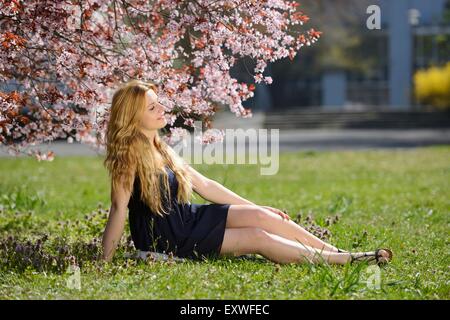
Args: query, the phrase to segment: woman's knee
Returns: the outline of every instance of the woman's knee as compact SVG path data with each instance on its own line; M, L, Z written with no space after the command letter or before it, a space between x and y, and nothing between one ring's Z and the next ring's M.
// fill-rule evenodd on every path
M259 246L262 243L270 239L269 233L264 229L259 227L252 227L248 228L245 229L249 230L247 232L247 236L251 242Z

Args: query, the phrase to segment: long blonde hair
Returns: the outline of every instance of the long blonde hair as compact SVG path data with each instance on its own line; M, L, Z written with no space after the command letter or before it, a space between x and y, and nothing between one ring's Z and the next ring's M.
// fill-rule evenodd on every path
M155 135L155 140L151 141L139 128L141 118L146 109L146 102L145 97L146 93L150 88L156 92L157 88L155 84L138 80L132 80L118 89L113 96L109 121L107 126L106 139L106 157L104 164L108 170L111 181L111 187L113 191L121 184L127 190L133 192L134 177L139 179L141 192L139 196L147 205L152 213L162 216L169 213L163 203L162 195L167 194L171 197L167 171L159 167L154 152L159 151L165 164L174 172L178 181L178 191L176 195L178 202L189 203L192 193L192 181L190 173L185 169L183 164L184 160L160 138L158 131Z

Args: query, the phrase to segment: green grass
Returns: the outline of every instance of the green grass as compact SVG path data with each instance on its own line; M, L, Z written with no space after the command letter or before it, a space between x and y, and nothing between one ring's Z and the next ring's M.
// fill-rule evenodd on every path
M142 299L405 299L450 299L449 271L450 148L445 146L402 150L389 150L285 153L280 156L280 170L275 176L260 176L258 165L194 165L199 171L253 202L286 210L293 217L300 213L303 217L310 214L318 225L324 227L326 218L339 215L339 222L326 227L331 231L330 242L347 250L371 250L380 246L387 246L394 251L394 261L381 269L381 285L377 288L368 287L366 280L370 275L365 264L339 266L290 264L278 265L264 259L221 258L204 262L192 261L181 263L148 262L136 263L123 257L119 250L111 264L103 265L88 260L81 268L81 290L67 288L66 282L71 274L48 270L39 270L31 266L21 270L5 258L0 259L0 298L7 299L68 299ZM88 242L94 237L100 238L106 214L93 214L99 206L109 208L109 189L108 176L100 157L60 157L51 162L37 162L32 159L0 159L0 237L11 236L33 240L44 232L50 235L50 241L67 241L69 246L78 241ZM196 197L194 203L208 203ZM127 227L124 239L130 234Z

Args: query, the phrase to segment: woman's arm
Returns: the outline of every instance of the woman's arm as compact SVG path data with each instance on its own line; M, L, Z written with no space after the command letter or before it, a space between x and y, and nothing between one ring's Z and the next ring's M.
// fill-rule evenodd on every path
M107 224L103 235L102 242L103 251L102 258L107 261L111 261L122 236L126 220L127 208L129 200L131 196L131 192L124 189L121 184L117 190L112 190L111 195L111 201L112 203Z
M186 169L191 173L192 177L193 188L195 192L199 194L204 199L215 203L226 204L249 204L261 207L267 209L275 214L280 215L283 219L290 220L289 215L283 211L269 206L261 206L254 203L248 200L243 198L225 187L219 183L215 181L204 176L190 166L186 162L185 164Z
M118 244L120 241L124 229L126 217L126 209L122 208L117 208L111 205L108 221L104 232L102 241L103 253L102 258L108 262L112 260Z
M232 191L228 189L216 181L208 178L204 176L197 171L185 162L186 169L190 172L192 176L193 190L206 200L216 203L223 204L246 204L257 205L252 202L238 195Z

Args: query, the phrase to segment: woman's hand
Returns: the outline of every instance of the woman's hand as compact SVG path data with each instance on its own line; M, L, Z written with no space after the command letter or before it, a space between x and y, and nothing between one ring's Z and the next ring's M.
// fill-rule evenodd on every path
M279 215L284 219L290 220L290 216L282 211L278 209L272 207L266 206L260 206L260 207L270 210L270 211L275 213Z

